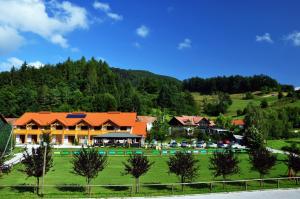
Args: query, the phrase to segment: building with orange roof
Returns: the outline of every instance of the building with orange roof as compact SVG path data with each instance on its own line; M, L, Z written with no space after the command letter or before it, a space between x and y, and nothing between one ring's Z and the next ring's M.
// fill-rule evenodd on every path
M146 135L146 122L138 121L137 118L137 113L131 112L75 112L71 113L65 112L28 112L24 114L14 122L14 132L17 143L39 143L41 135L46 132L51 134L52 142L56 144L76 144L74 143L83 144L99 144L99 142L104 142L105 139L109 141L115 141L122 138L123 142L127 139L130 139L132 143L136 142L141 143L144 139Z
M242 119L236 119L232 120L232 125L237 126L241 127L239 128L244 128L245 124L245 121Z

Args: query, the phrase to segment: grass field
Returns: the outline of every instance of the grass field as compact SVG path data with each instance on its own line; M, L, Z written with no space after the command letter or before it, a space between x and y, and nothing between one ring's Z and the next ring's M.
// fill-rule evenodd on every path
M54 156L54 167L48 173L45 178L45 185L55 185L55 187L46 187L45 191L46 197L69 197L67 196L77 197L84 196L84 188L67 188L57 187L57 185L85 185L85 180L83 177L75 175L72 172L71 156ZM148 173L144 176L141 177L142 189L142 193L149 195L161 195L170 194L170 187L162 186L151 187L146 184L152 184L175 183L179 181L175 175L168 173L166 161L168 160L168 156L152 156L148 158L155 163ZM108 160L108 165L99 175L96 179L92 181L92 184L97 185L128 185L133 184L134 180L129 176L122 174L124 168L122 162L126 161L127 157L116 157L110 156ZM14 185L35 184L35 178L28 178L20 171L21 165L16 165L8 175L3 175L0 181L0 185ZM247 154L240 154L239 157L241 170L239 174L230 177L231 180L242 179L249 179L258 178L259 176L257 172L251 171ZM211 172L208 168L210 155L196 155L200 165L199 176L195 181L202 181L221 180L221 178L216 178L212 177ZM1 189L0 190L0 198L7 197L5 198L23 197L27 198L31 197L35 197L31 188L18 188L6 187ZM128 196L130 193L129 187L95 187L92 192L101 196L113 195L120 196ZM287 168L283 162L285 155L278 155L279 160L278 163L267 177L284 177L287 173ZM204 186L203 189L198 189L201 187L191 187L187 188L187 193L195 193L208 192L209 188ZM243 185L235 186L228 186L227 189L231 191L242 189ZM259 188L258 183L252 185L252 189ZM221 185L216 187L215 191L222 191ZM180 187L175 188L175 192L180 194ZM265 185L273 187L274 182ZM281 186L288 186L286 183ZM251 189L251 185L249 184L249 189Z
M232 104L228 109L227 113L225 114L226 116L237 117L237 113L236 115L237 110L242 110L251 102L256 105L260 104L262 100L267 100L269 106L275 105L273 106L287 106L300 107L300 100L294 101L296 102L291 102L287 104L275 104L278 100L276 92L271 93L262 95L256 92L254 92L254 98L249 100L245 100L242 98L246 95L244 94L231 94L230 96L232 100ZM198 93L192 93L192 97L193 96L200 111L204 109L202 108L203 104L203 100L206 99L210 101L217 97L214 95L201 95Z
M280 140L268 140L267 142L267 146L272 148L280 150L285 146L289 146L294 143L299 147L300 147L300 138L290 138L292 139Z

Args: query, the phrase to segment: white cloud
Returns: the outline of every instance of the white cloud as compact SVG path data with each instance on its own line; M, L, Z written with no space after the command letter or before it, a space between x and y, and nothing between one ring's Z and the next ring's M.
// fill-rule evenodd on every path
M15 42L15 47L20 47L22 39L21 33L26 32L30 32L38 35L47 40L64 48L69 46L68 42L66 38L66 34L79 28L84 29L88 27L87 11L83 8L75 5L67 1L60 2L53 0L49 2L37 0L0 0L0 27L2 30L9 30L14 33L14 37L18 40L9 39ZM0 45L1 50L7 52L1 43Z
M148 36L150 31L149 28L144 25L142 25L136 29L136 34L139 35L139 36L144 38Z
M123 16L122 16L118 14L109 12L108 14L107 12L107 16L116 21L120 21L123 20Z
M16 57L12 57L8 58L5 62L0 63L0 71L5 71L10 70L13 66L17 68L19 68L24 62L24 61ZM39 68L45 65L41 62L37 60L38 61L35 61L27 63L30 66L32 66L36 68Z
M265 33L264 35L256 35L256 41L258 42L262 42L273 43L273 39L272 41L271 36L269 33Z
M34 68L39 68L45 65L41 62L39 61L35 61L33 62L29 62L28 65L31 66L36 67Z
M104 3L97 1L96 0L93 4L94 9L103 11L107 17L111 19L116 21L120 21L123 20L123 16L116 13L110 11L112 10L109 4L108 3Z
M178 50L182 50L187 48L191 48L192 46L192 42L189 38L185 38L182 42L179 43L177 48Z
M285 37L285 40L291 41L294 46L300 46L300 32L298 31L293 31L295 32L291 33Z
M7 26L0 26L0 55L3 54L13 51L17 49L22 45L24 40L22 36L14 29Z
M96 1L93 3L93 7L96 9L97 9L101 10L105 12L109 12L111 9L109 4L108 3L104 3Z

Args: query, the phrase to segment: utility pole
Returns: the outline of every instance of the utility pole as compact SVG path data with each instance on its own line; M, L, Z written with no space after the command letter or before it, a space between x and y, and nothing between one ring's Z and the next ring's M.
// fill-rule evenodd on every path
M47 143L45 142L43 142L43 146L45 147L44 154L43 168L42 181L42 196L44 192L44 179L45 171L46 161L47 147Z

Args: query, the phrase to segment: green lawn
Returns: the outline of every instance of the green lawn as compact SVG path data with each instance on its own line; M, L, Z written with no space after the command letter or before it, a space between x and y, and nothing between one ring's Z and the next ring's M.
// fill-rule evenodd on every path
M150 156L150 160L156 162L147 174L141 178L142 188L142 195L163 195L171 193L170 187L163 186L157 187L146 186L146 184L176 183L180 180L174 175L169 175L166 162L169 158L166 156ZM83 177L75 175L72 172L71 156L54 156L54 166L45 178L45 184L50 185L85 185L85 180ZM99 175L96 179L92 181L92 184L103 185L120 185L133 184L133 179L129 176L123 175L123 167L122 162L126 161L127 157L114 156L110 156L108 160L108 166ZM3 175L0 181L0 185L11 185L34 184L36 179L32 178L28 178L20 171L21 165L17 165L13 169L11 173L7 175ZM82 188L76 188L46 187L45 192L47 197L78 197L83 197L84 195ZM239 157L241 170L239 174L231 176L230 179L246 179L257 178L259 177L258 173L252 171L251 172L247 154L240 154ZM196 155L197 159L199 159L199 164L200 168L199 173L199 177L194 181L203 181L220 180L220 178L213 178L211 172L208 168L210 155ZM6 187L1 189L0 190L0 197L13 198L17 196L23 198L35 197L30 188L16 188ZM106 196L110 195L121 196L128 196L131 190L127 187L110 187L112 188L95 187L93 190L93 194L100 196ZM285 164L281 161L285 159L284 155L279 155L279 160L277 165L267 177L281 177L286 176L287 172ZM209 188L205 185L197 185L201 187L188 187L187 189L188 193L195 193L208 192ZM228 186L227 189L231 191L243 189L242 185L236 186L238 185ZM259 188L257 183L250 183L249 189L255 189ZM213 191L222 191L222 186L217 184ZM175 194L182 194L179 187L174 187ZM274 188L274 182L265 185Z
M285 146L289 146L294 143L297 144L298 147L300 147L300 138L290 138L292 139L280 140L268 140L267 142L267 146L272 148L280 150Z

